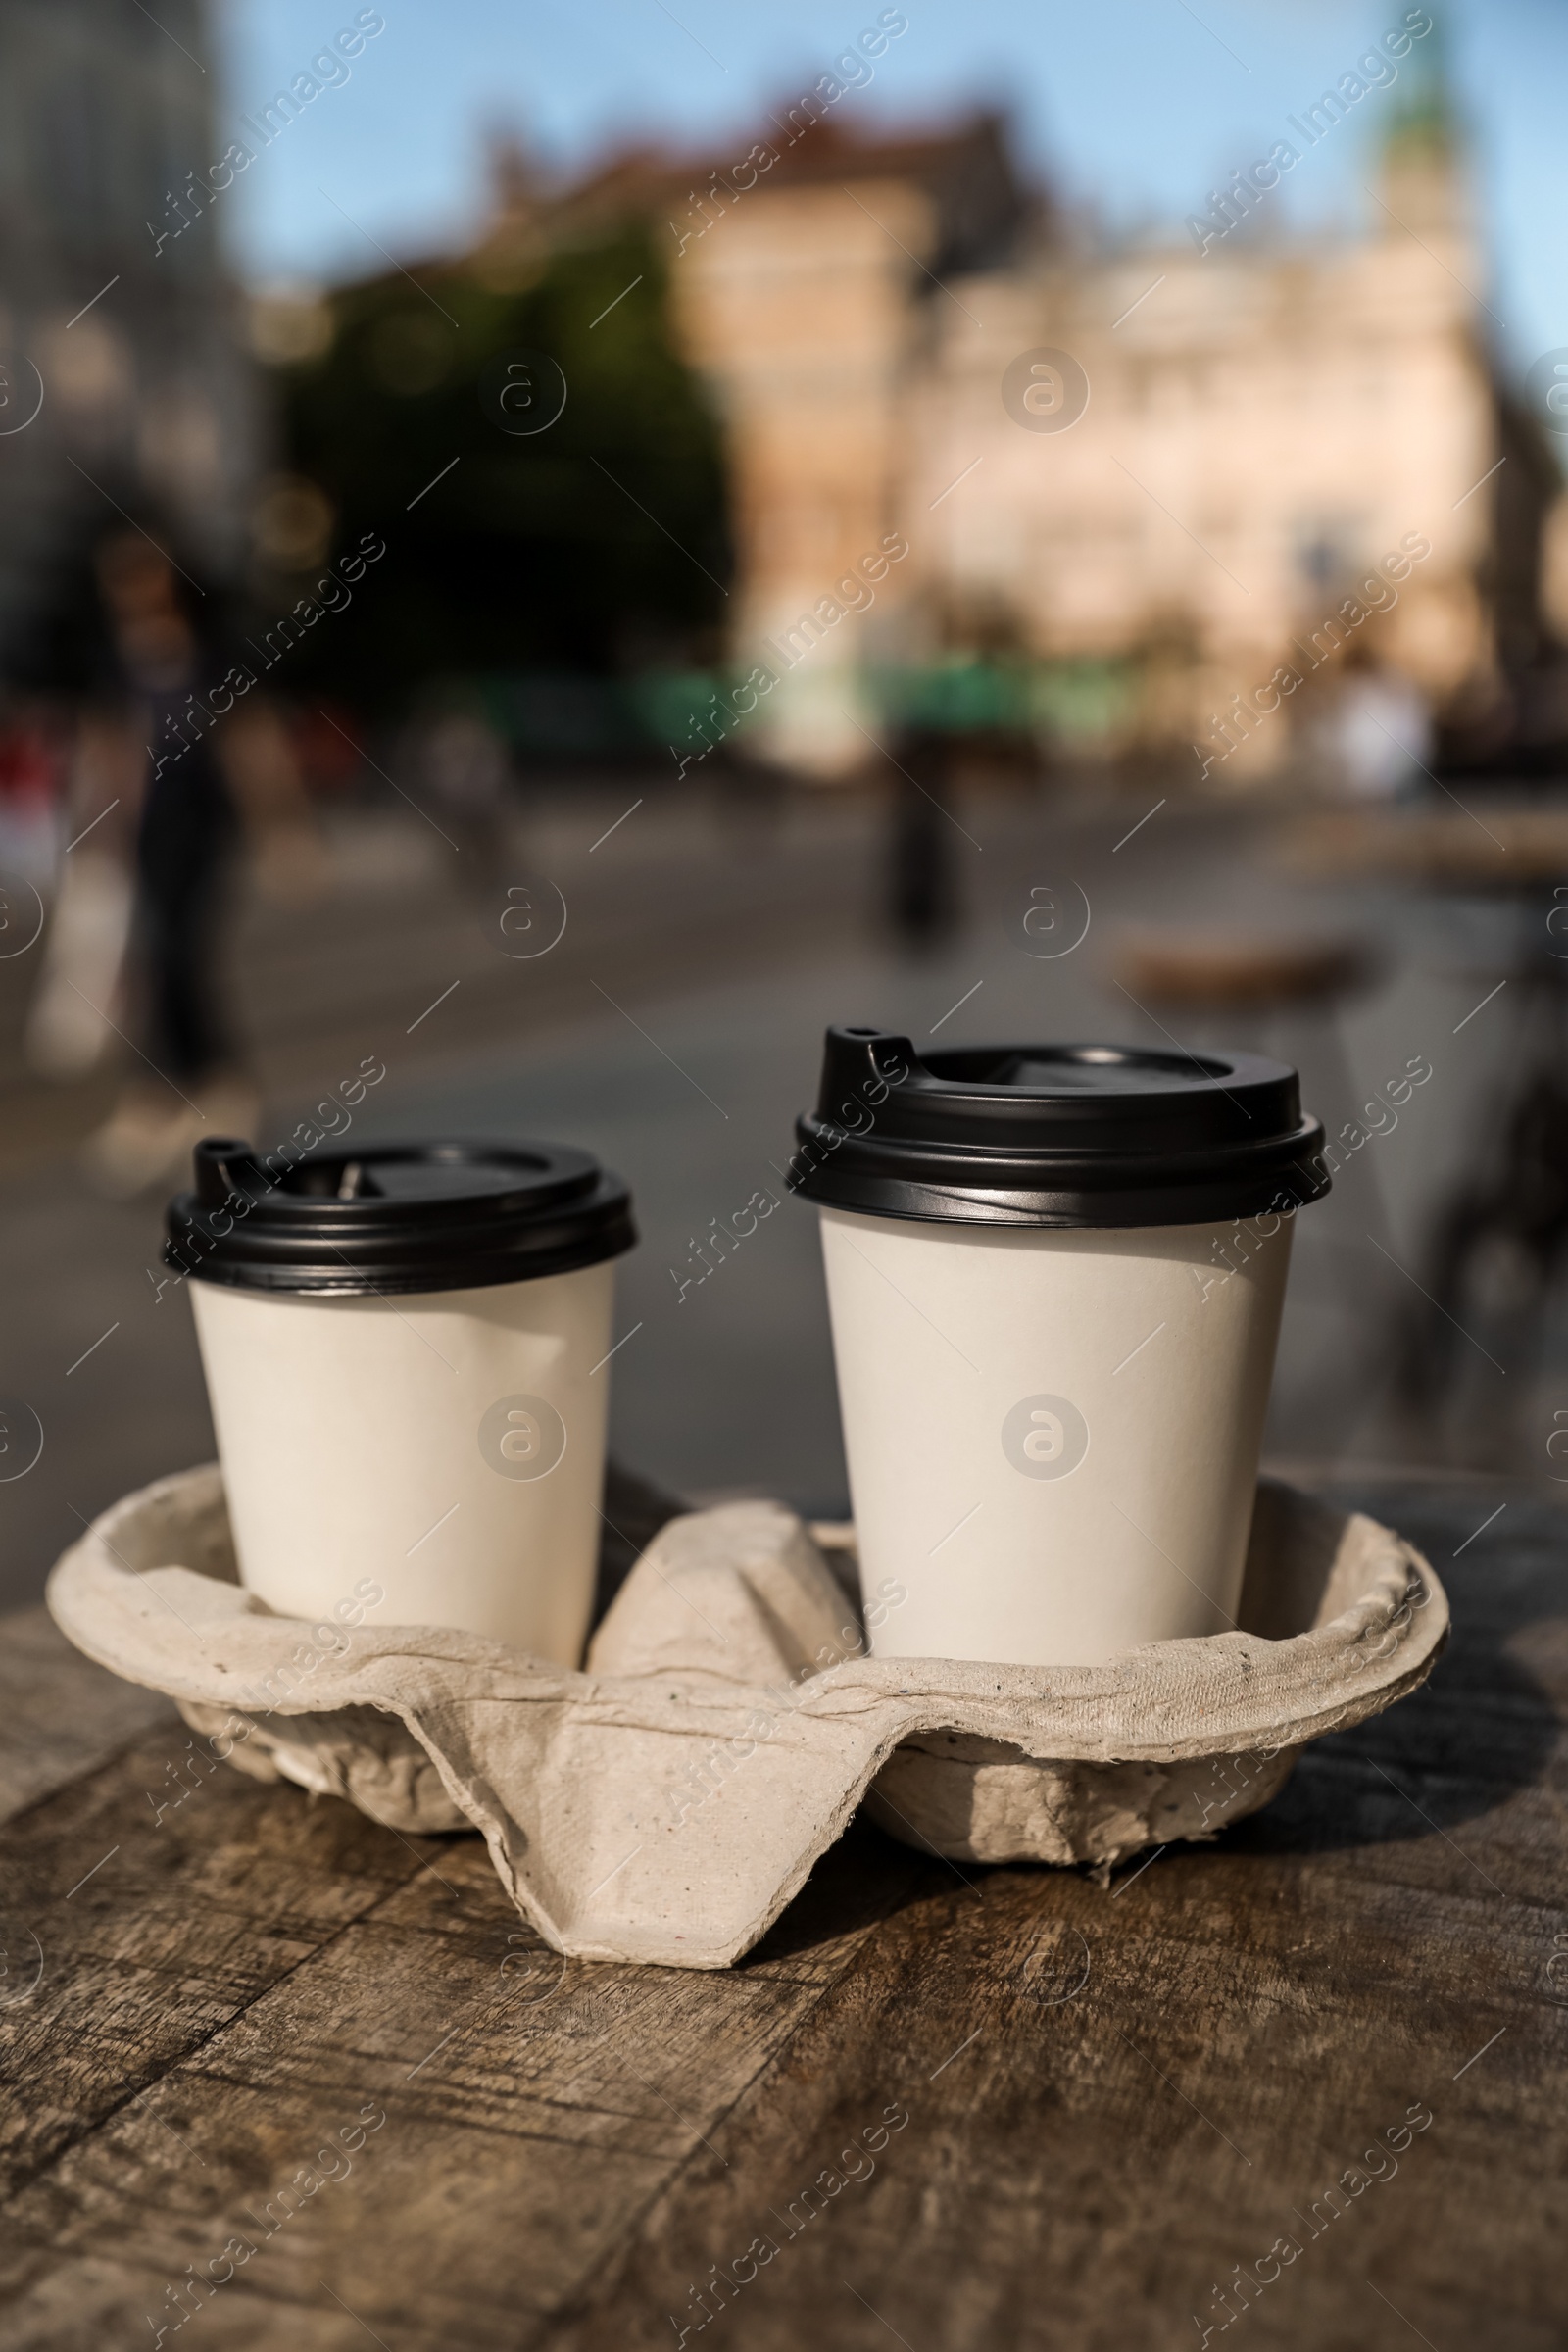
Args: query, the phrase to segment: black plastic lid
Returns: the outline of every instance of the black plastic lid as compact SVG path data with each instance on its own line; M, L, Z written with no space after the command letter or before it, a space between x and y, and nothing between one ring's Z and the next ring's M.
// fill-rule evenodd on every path
M350 1295L417 1293L485 1286L565 1272L620 1254L636 1242L628 1190L584 1151L550 1144L448 1142L318 1152L285 1167L263 1161L243 1141L204 1140L194 1152L196 1190L176 1197L168 1208L165 1261L197 1280L263 1291Z
M829 1028L817 1108L800 1119L790 1184L809 1200L866 1214L936 1222L1055 1228L1116 1228L1219 1222L1317 1200L1329 1190L1320 1122L1301 1114L1297 1073L1288 1065L1255 1055L1073 1044L967 1047L918 1056L906 1037L867 1028Z

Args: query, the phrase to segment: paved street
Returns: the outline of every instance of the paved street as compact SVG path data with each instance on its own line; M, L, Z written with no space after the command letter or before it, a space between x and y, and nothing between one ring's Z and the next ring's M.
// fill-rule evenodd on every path
M923 1043L1079 1035L1155 1042L1178 1017L1132 1002L1116 980L1123 926L1225 924L1253 933L1352 928L1380 950L1381 973L1337 1015L1180 1023L1181 1041L1261 1045L1300 1063L1307 1102L1332 1129L1414 1056L1433 1070L1395 1127L1355 1153L1327 1202L1301 1217L1268 1446L1277 1458L1469 1460L1544 1477L1552 1409L1568 1400L1568 1358L1495 1366L1480 1350L1456 1417L1420 1427L1393 1408L1386 1380L1394 1313L1411 1304L1413 1268L1430 1211L1485 1129L1510 1035L1507 994L1467 1020L1504 967L1497 918L1295 879L1277 854L1277 824L1250 811L1162 809L1127 839L1146 808L971 789L956 805L951 840L966 911L941 952L911 960L880 924L883 814L868 801L810 794L748 816L710 798L640 796L612 781L551 800L520 824L508 870L466 893L447 850L411 811L347 813L334 822L332 887L308 907L237 909L230 946L235 985L268 1097L262 1141L270 1144L368 1054L387 1064L355 1131L539 1135L593 1148L632 1183L644 1241L620 1271L612 1439L623 1460L689 1494L764 1489L817 1511L843 1510L844 1477L813 1212L790 1198L738 1249L712 1238L757 1192L777 1186L828 1021L880 1022ZM0 1488L0 1592L9 1605L33 1595L58 1549L119 1493L212 1451L187 1299L172 1289L155 1301L159 1203L108 1205L85 1186L71 1152L104 1098L100 1087L49 1097L28 1081L6 1098L0 1202L0 1394L26 1401L45 1432L37 1467ZM525 888L531 917L566 904L562 936L531 961L513 956L500 920ZM1056 929L1022 919L1045 904Z

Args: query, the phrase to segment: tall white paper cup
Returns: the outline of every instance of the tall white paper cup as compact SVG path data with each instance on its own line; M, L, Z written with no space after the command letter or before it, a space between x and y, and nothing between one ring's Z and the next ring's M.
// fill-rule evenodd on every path
M877 1219L822 1208L822 1240L862 1590L907 1596L873 1612L875 1655L1092 1664L1145 1642L1227 1631L1235 1625L1293 1228L1279 1219L1241 1255L1231 1227L1034 1233Z
M585 1152L551 1145L395 1145L261 1160L245 1145L204 1142L196 1151L196 1189L170 1204L167 1258L189 1282L241 1580L274 1611L325 1623L360 1620L466 1629L569 1668L579 1664L594 1603L612 1331L613 1257L634 1241L626 1189Z
M489 1636L565 1667L579 1664L591 1616L600 1532L609 1366L614 1267L608 1262L544 1279L386 1298L270 1294L196 1282L190 1289L242 1582L278 1613L329 1621L337 1604L377 1588L374 1622L451 1626Z
M1152 1641L1221 1634L1236 1623L1296 1209L1329 1189L1319 1123L1302 1115L1296 1071L1258 1056L1085 1045L947 1048L920 1057L906 1038L870 1029L829 1029L817 1107L800 1120L790 1184L818 1206L867 1631L875 1654L1046 1665L1094 1664Z

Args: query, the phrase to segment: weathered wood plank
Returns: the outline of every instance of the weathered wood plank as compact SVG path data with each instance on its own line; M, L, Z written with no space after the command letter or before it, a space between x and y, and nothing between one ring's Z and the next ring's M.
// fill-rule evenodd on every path
M583 2298L663 2183L722 2132L722 2117L843 1970L880 1913L926 1865L873 1840L880 1868L858 1871L854 1850L836 1857L763 1956L732 1977L564 1963L520 1928L477 1840L445 1841L424 1870L387 1838L404 1880L294 1961L286 1978L179 2051L164 2040L147 2060L157 2073L9 2203L1 2282L15 2298L12 2340L42 2345L73 2340L55 2332L63 2272L77 2277L96 2328L117 2334L180 2315L168 2290L237 2237L257 2248L202 2316L212 2341L252 2342L257 2299L290 2307L291 2342L335 2344L340 2316L321 2290L321 2278L389 2344L454 2341L475 2346L513 2346L564 2300ZM370 2102L387 2119L346 2174L267 2233L267 2215L322 2146ZM221 1835L284 1845L306 1800L282 1788L241 1791L249 1809ZM387 2260L398 2244L421 2247L416 2264ZM324 1799L313 1814L345 1813Z
M38 1952L36 1983L22 1981L0 2008L0 2071L10 2092L0 2132L0 2181L14 2190L275 1984L420 1864L420 1853L344 1806L292 1798L218 1767L159 1819L155 1805L170 1802L170 1764L187 1754L182 1725L151 1734L100 1771L23 1814L0 1833L7 1952Z
M163 1694L123 1681L89 1661L65 1639L41 1606L0 1617L0 1822L97 1766L154 1724L177 1724L177 1710Z
M1568 2056L1568 2015L1553 2004L1539 1964L1568 1926L1568 1906L1531 1918L1539 1966L1519 1983L1520 1942L1498 1898L1423 1890L1250 1856L1243 1894L1231 1854L1185 1851L1103 1896L1086 1882L988 1873L972 1893L935 1888L883 1927L729 2120L726 2170L695 2164L651 2214L612 2291L551 2341L577 2352L671 2345L704 2323L760 2352L817 2339L858 2349L901 2337L919 2352L996 2347L1169 2347L1226 2320L1210 2290L1291 2232L1299 2246L1248 2321L1261 2339L1318 2347L1395 2342L1399 2330L1364 2284L1368 2276L1440 2348L1468 2341L1537 2352L1561 2341L1563 2290L1558 2248L1544 2224L1543 2187L1568 2162L1568 2133L1553 2074ZM1376 2163L1391 2174L1317 2231L1297 2219L1419 2100L1432 2125ZM1082 1947L1090 1974L1075 1999L1041 1998L1060 1991Z

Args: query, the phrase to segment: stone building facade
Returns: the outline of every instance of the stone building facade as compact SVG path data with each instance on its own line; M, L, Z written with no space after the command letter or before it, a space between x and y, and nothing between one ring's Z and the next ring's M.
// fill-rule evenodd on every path
M740 163L681 173L662 188L676 317L728 424L740 556L732 652L778 674L751 739L791 763L828 775L859 765L880 706L878 676L987 655L1033 673L1042 731L1086 753L1195 748L1195 776L1212 750L1229 783L1275 768L1289 754L1291 726L1247 724L1256 694L1284 667L1303 681L1344 651L1405 675L1444 712L1483 711L1498 695L1505 627L1532 628L1541 524L1555 476L1501 391L1462 155L1432 109L1391 120L1362 233L1302 241L1260 234L1255 221L1200 249L1197 235L1105 251L1066 232L1051 206L1020 187L994 119L935 139L858 143L825 121L787 142L780 123ZM908 550L872 585L862 564L893 533Z

